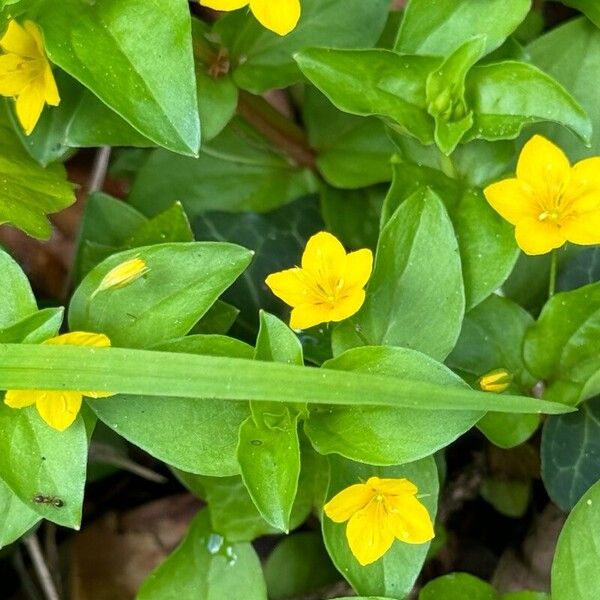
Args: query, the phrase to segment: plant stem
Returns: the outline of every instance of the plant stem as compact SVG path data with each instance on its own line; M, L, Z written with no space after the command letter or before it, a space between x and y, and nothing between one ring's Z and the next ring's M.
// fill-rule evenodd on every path
M32 561L32 563L37 575L45 596L47 600L60 600L57 590L47 565L38 540L37 536L34 532L23 540Z
M550 275L549 282L549 286L548 297L549 299L553 297L555 293L556 284L558 252L555 248L551 253Z
M443 173L447 176L454 179L458 179L459 175L457 171L451 156L448 156L440 152L440 166Z
M351 318L349 319L352 325L355 332L365 346L370 346L372 345L363 333L362 330L361 326L353 319L355 318Z

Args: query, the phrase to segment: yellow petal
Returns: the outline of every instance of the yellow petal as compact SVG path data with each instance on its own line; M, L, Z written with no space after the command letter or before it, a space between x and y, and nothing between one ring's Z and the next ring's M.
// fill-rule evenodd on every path
M11 20L5 34L0 40L0 46L5 52L17 54L17 55L30 58L40 58L40 53L35 38L23 27L16 20Z
M581 213L568 219L562 223L561 232L567 240L575 244L588 245L600 244L600 209Z
M120 264L109 271L102 280L93 295L105 290L112 288L120 288L132 283L144 275L149 271L146 262L138 257L136 257Z
M26 135L30 135L38 122L45 104L45 90L44 81L37 78L19 93L16 103L16 113Z
M292 307L305 304L322 302L322 298L318 293L316 289L316 284L311 276L298 267L271 274L265 280L266 284L276 296Z
M110 347L110 340L105 334L92 333L76 331L51 338L43 342L43 344L58 345L88 346L99 347Z
M541 202L555 198L565 191L569 183L571 172L570 163L562 150L545 138L539 135L535 135L526 143L521 152L517 166L517 178L532 186Z
M327 321L337 322L342 321L352 316L358 312L363 305L366 295L365 291L362 289L357 289L346 296L335 300L332 307L329 311Z
M383 501L373 500L363 509L354 514L349 520L346 531L347 538L351 551L361 565L364 566L373 563L386 553L393 543L394 535L388 527Z
M257 20L265 27L281 36L288 34L295 28L299 20L301 13L301 9L300 0L250 0L250 7Z
M342 277L344 289L353 288L363 288L367 283L371 275L373 267L373 253L368 249L362 249L357 251L349 253L346 257L345 266Z
M19 409L35 404L35 403L40 392L33 390L8 390L5 395L4 401L6 405L12 408Z
M418 499L413 496L393 496L386 499L389 509L387 515L387 526L395 538L403 542L411 544L421 544L430 541L434 536L434 530L431 518L426 508Z
M25 21L23 25L25 30L33 40L35 44L37 52L37 57L43 57L46 61L46 54L42 34L40 29L34 22L30 21Z
M46 64L44 71L44 79L45 99L46 103L52 106L58 106L60 102L60 98L58 90L54 76L49 64Z
M293 329L306 329L323 323L327 323L331 321L331 307L325 304L305 304L294 307L291 313L290 320L290 327Z
M373 493L369 486L364 484L355 484L346 488L334 496L324 507L324 511L328 518L337 523L347 521L353 515L360 510L366 507L373 497Z
M0 55L0 95L12 97L19 95L38 75L38 71L34 64L30 61L25 61L15 54L7 54L5 55Z
M549 220L541 221L538 219L528 218L522 220L517 223L515 234L516 239L519 246L526 254L533 255L539 255L547 253L556 248L560 247L565 243L566 239L557 225Z
M509 387L512 381L512 375L507 369L496 369L489 372L479 378L478 383L482 391L497 393L502 393Z
M82 391L84 392L80 392L83 396L95 399L106 398L111 397L116 395L116 393L111 392L89 391Z
M337 289L338 284L344 273L346 262L346 253L344 248L337 238L331 234L326 232L321 232L312 236L308 241L302 257L302 269L306 270L315 280L325 293L333 295Z
M524 218L537 218L543 210L533 196L531 187L515 178L500 181L490 185L484 189L484 194L488 202L497 213L510 223L514 225Z
M38 396L36 400L36 406L39 413L43 420L51 427L59 431L63 431L69 427L74 421L80 410L82 402L82 394L78 392L73 392L47 391L45 392L38 392Z
M395 496L396 495L413 495L417 494L418 490L417 486L409 480L404 478L386 478L370 477L366 484L379 492L378 493Z
M209 8L216 10L225 11L229 11L236 10L243 7L248 5L249 0L200 0L200 4Z

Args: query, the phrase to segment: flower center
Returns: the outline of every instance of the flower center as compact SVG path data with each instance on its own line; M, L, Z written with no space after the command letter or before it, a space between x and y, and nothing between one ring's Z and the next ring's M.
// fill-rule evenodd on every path
M556 209L549 211L544 211L540 213L538 217L539 221L550 221L555 223L560 220L560 212Z

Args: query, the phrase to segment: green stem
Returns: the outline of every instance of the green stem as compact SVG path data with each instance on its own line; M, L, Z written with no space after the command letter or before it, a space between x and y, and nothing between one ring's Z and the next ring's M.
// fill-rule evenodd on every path
M548 295L549 299L552 298L555 293L556 286L557 268L558 251L555 248L551 253L550 277L549 280L549 288Z
M352 325L355 332L360 339L363 343L363 344L367 346L371 346L374 344L371 344L362 331L362 327L353 319L355 318L350 318L349 320Z
M443 173L449 177L454 179L458 179L459 175L457 171L451 156L448 156L440 152L440 166Z

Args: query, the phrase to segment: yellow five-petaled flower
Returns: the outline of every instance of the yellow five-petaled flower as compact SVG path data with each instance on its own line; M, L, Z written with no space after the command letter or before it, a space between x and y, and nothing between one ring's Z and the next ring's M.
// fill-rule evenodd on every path
M14 20L11 20L4 35L0 40L0 47L4 53L0 57L0 96L16 97L16 114L26 134L30 134L36 126L45 104L56 106L60 103L59 94L53 74L45 53L41 32L36 24L28 20L22 26Z
M347 254L338 239L326 232L320 232L310 238L307 244L301 260L301 266L268 275L266 282L274 294L292 307L290 326L294 329L305 329L322 323L342 321L355 314L361 307L365 299L364 288L372 272L373 260L372 252L368 249L363 249Z
M524 145L518 161L516 178L504 179L485 188L484 193L491 206L504 218L516 227L515 232L517 243L524 252L531 255L540 255L560 247L568 241L576 244L587 245L600 243L600 157L585 159L571 167L568 159L560 149L542 136L536 135Z
M200 0L200 4L213 9L223 11L233 11L248 6L254 15L261 24L268 29L282 36L286 35L292 31L296 26L301 14L300 0Z
M63 431L69 427L75 420L81 408L83 396L94 398L103 398L115 395L107 392L89 391L72 391L10 390L6 392L4 403L12 408L21 409L35 404L39 414L46 423L56 430ZM48 339L42 344L106 347L111 345L109 338L102 334L82 332L73 332Z
M346 529L346 535L350 549L360 564L364 566L373 563L384 555L392 546L394 539L411 544L420 544L430 541L434 536L433 524L426 508L416 497L418 489L412 482L406 479L399 479L372 477L365 483L352 485L334 496L324 507L325 514L336 523L348 522Z

